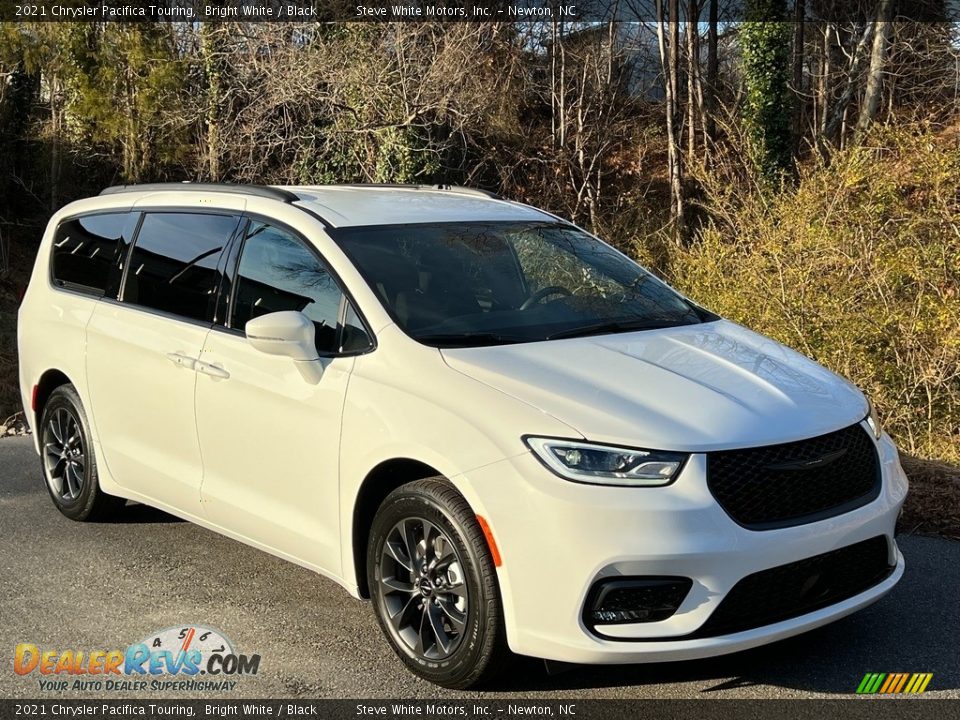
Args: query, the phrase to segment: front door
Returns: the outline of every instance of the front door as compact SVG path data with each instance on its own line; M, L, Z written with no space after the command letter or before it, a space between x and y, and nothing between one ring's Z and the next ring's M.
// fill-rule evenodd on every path
M213 329L206 339L201 359L211 371L198 373L196 397L197 421L204 466L202 495L205 517L225 529L288 556L336 575L340 574L338 464L341 418L353 357L337 356L343 293L316 253L294 232L265 222L251 221L245 233L231 299L227 327ZM249 345L242 330L248 320L266 313L297 309L314 321L318 348L325 369L316 385L303 378L290 358L264 354Z

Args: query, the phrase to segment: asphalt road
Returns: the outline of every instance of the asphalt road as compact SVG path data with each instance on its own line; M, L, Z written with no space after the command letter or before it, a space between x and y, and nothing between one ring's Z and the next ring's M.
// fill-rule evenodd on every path
M12 672L14 645L27 641L49 649L115 649L141 640L151 631L192 622L218 628L231 638L240 652L261 654L260 674L243 678L228 697L441 698L463 696L434 687L408 674L381 638L369 605L352 599L333 583L310 572L150 508L129 505L123 521L106 524L78 524L59 515L44 489L30 437L0 439L0 526L5 547L0 558L0 698L52 696L38 691L37 674L21 677ZM750 698L836 697L852 693L865 672L933 672L927 695L960 698L960 543L924 537L902 537L899 541L908 563L905 577L890 595L866 610L824 628L767 647L709 660L655 665L580 667L549 677L537 661L523 662L490 697L573 698ZM92 693L59 697L99 697L104 693Z

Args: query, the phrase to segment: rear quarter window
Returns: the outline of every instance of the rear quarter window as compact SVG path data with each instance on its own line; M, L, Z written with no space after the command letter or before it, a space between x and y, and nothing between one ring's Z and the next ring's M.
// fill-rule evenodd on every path
M99 296L103 295L122 244L123 233L129 214L125 212L96 214L70 219L60 224L55 234L52 251L52 280L56 286L77 290Z

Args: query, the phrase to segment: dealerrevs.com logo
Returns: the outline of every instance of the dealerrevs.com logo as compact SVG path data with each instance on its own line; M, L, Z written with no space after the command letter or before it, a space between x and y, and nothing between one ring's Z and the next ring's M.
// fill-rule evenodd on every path
M257 675L261 655L238 653L231 642L219 630L199 625L184 625L151 633L141 641L122 649L58 649L44 648L32 643L19 643L14 651L14 671L20 676L37 676L40 691L60 692L67 691L123 692L155 691L231 691L237 686L237 676Z

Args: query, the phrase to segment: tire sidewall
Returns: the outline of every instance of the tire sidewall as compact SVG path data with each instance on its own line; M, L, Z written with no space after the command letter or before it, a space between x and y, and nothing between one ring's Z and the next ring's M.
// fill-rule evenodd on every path
M497 619L489 616L488 598L484 597L481 564L485 562L492 564L484 548L471 548L463 524L446 508L426 495L402 491L387 498L378 512L372 527L367 559L368 581L377 619L395 652L414 673L442 685L456 682L461 678L476 674L487 660L492 639L489 635L497 631ZM395 524L404 518L422 518L434 524L444 531L455 546L464 567L464 576L467 580L468 613L467 630L459 646L451 656L439 661L433 661L415 656L395 639L385 615L380 593L380 569L379 560L385 540Z
M98 477L93 445L86 416L76 390L70 385L64 385L54 390L43 409L39 426L39 443L41 447L41 463L44 483L51 498L61 513L72 519L83 519L90 514L97 496L98 486ZM81 431L85 457L83 483L79 496L74 501L66 501L55 493L47 478L43 446L47 425L53 413L60 408L68 409L76 418Z

